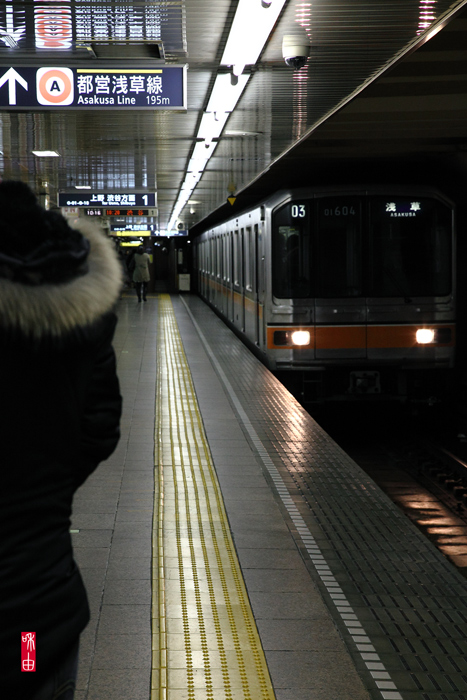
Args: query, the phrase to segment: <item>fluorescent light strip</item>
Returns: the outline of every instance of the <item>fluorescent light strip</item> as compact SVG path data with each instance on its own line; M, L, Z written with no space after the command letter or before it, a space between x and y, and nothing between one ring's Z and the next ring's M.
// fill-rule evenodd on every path
M232 85L230 73L225 74L219 74L216 78L206 110L206 112L212 112L216 113L233 111L249 79L250 75L240 75L236 85Z
M37 150L33 150L32 152L35 156L40 157L60 157L60 154L55 151L46 150L42 151Z
M230 114L229 112L222 112L208 113L208 112L203 115L198 132L198 138L204 139L207 143L211 142L214 138L218 138L220 135Z
M172 213L168 226L168 232L173 229L180 214L202 176L205 168L217 145L213 140L219 138L230 114L235 108L251 76L242 74L245 65L254 65L257 61L286 1L287 0L240 0L236 12L220 65L233 66L233 73L239 77L235 86L232 83L230 74L219 74L216 78L205 113L202 118L197 137L205 140L196 144L189 162L185 179L180 189L180 193Z
M240 75L245 65L254 65L257 61L286 1L287 0L276 0L268 7L264 7L260 0L240 0L236 12L221 61L222 65L237 67L236 74Z
M232 85L230 74L219 74L216 78L207 107L206 113L203 115L198 132L197 137L205 140L196 144L188 165L186 177L181 187L181 192L174 209L168 227L169 231L173 229L178 217L199 181L217 145L212 139L219 137L231 113L235 108L249 80L249 75L240 76L236 85ZM192 176L196 174L196 179Z

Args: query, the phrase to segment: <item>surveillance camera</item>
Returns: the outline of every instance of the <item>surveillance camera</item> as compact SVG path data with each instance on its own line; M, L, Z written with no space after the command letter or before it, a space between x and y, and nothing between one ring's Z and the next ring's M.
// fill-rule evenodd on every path
M305 65L310 51L310 46L308 37L305 32L301 34L286 35L283 37L282 48L282 52L286 65L294 69L300 69Z

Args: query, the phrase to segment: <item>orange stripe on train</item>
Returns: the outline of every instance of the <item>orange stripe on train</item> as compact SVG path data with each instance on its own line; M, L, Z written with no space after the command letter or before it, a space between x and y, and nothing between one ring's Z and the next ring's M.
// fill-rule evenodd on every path
M274 332L279 331L305 330L310 332L311 342L308 347L313 346L317 349L326 350L338 349L393 348L409 348L417 346L416 337L416 331L425 325L423 324L398 326L394 325L380 326L372 325L368 326L328 326L306 327L291 326L277 327L267 327L268 349L290 348L290 345L275 345L274 340ZM454 346L455 326L440 324L425 324L429 328L451 328L451 341L447 343L437 343L436 346Z

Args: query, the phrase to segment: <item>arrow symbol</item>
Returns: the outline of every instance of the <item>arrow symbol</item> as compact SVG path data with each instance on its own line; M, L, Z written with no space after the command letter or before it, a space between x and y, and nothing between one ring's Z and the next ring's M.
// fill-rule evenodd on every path
M9 97L9 105L16 105L16 82L18 82L27 92L28 88L28 84L17 71L11 68L0 78L0 88L8 81Z
M6 30L0 27L0 40L4 42L8 46L12 48L18 47L18 43L25 31L25 23L21 24L16 30L14 24L13 7L8 5L5 9L6 15Z

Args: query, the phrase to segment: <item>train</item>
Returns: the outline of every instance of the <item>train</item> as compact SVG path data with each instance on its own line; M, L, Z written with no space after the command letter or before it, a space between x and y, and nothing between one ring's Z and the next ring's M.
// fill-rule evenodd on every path
M339 186L279 191L243 212L201 233L194 241L193 264L198 293L278 377L290 377L306 403L317 404L332 401L355 401L387 400L434 403L443 400L452 388L456 348L456 205L436 189L423 186Z

